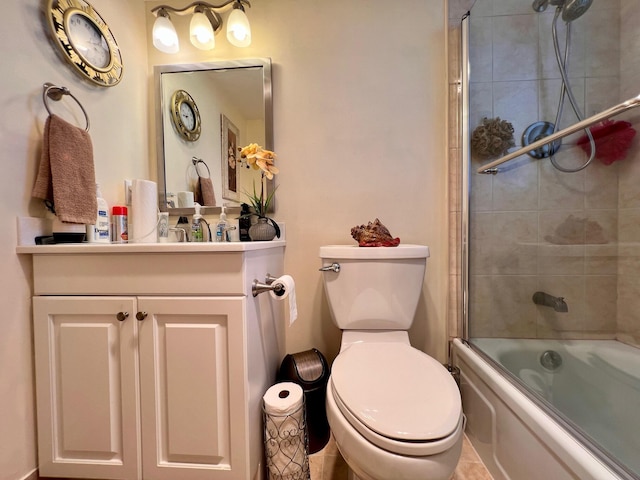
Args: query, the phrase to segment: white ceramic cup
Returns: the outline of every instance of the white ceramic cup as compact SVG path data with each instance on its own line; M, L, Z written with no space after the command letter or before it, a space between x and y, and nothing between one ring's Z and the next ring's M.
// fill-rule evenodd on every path
M183 208L194 207L194 193L190 191L179 191L178 194L178 207Z

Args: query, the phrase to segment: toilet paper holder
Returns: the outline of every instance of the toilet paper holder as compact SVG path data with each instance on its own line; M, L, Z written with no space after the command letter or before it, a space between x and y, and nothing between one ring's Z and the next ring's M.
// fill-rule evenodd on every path
M267 273L264 284L260 282L255 278L252 285L252 294L254 298L261 293L269 291L273 291L277 296L281 296L285 294L285 286L281 283L276 282L277 278Z

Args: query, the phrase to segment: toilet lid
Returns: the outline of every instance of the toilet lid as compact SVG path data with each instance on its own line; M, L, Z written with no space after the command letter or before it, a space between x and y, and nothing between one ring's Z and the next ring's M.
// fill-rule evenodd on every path
M358 421L380 435L401 441L434 441L451 435L457 429L461 416L461 402L458 388L450 373L436 360L406 344L386 343L360 343L353 345L338 355L333 364L331 378L333 388L343 404Z

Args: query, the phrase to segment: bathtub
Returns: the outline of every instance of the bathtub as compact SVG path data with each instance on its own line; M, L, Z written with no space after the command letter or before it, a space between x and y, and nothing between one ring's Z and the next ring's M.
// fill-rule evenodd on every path
M615 341L603 340L564 341L513 339L473 339L474 348L456 338L453 345L454 365L460 369L460 383L464 410L467 417L467 434L485 464L496 480L559 480L570 479L591 480L638 479L640 470L640 350ZM615 451L615 455L621 462L614 461L587 437L595 437L609 451ZM534 394L525 391L515 378L527 384ZM567 423L554 409L561 411L572 421ZM495 369L492 360L501 367ZM628 467L619 466L623 461Z

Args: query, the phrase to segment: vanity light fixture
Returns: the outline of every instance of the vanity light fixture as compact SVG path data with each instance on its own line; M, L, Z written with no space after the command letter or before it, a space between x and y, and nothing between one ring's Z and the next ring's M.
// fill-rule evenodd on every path
M179 50L179 42L176 30L170 20L168 13L163 9L159 9L156 20L153 26L153 45L159 50L165 53L177 53Z
M251 43L251 31L248 19L244 11L244 8L241 2L235 2L232 11L229 16L227 22L227 40L233 45L239 47L248 47Z
M190 24L190 41L196 47L203 50L212 50L215 46L215 34L222 29L223 21L220 13L231 8L232 10L227 19L227 39L233 46L244 47L251 45L251 32L249 22L244 10L244 5L251 6L248 0L228 0L220 5L213 5L206 2L197 1L181 9L165 5L157 6L150 11L157 17L153 27L153 44L159 50L165 53L177 53L179 49L179 41L175 28L171 22L169 12L179 15L193 15Z

